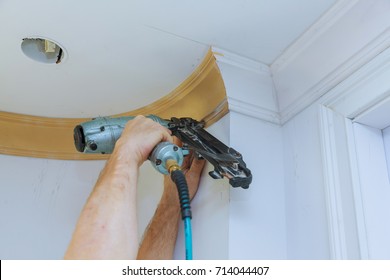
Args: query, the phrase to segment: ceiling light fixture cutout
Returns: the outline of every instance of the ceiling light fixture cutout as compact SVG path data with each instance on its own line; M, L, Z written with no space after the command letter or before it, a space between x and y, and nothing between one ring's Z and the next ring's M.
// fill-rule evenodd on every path
M28 57L34 60L42 63L53 64L58 64L62 62L64 58L65 54L64 49L57 43L47 39L43 38L24 38L21 44L21 48L24 54Z

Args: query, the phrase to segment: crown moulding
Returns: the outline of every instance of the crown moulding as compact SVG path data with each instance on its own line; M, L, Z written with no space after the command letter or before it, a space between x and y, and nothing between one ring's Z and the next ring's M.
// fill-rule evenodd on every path
M89 160L106 159L108 155L88 154L84 154L77 152L74 146L73 134L73 130L76 125L90 119L74 118L51 118L34 116L4 112L0 112L0 154L30 157L45 158L67 160ZM144 107L132 111L126 112L113 116L140 115L155 114L162 118L168 119L172 117L190 117L197 120L204 120L208 126L217 121L228 112L228 107L225 86L214 56L210 49L203 61L191 75L172 92L158 100Z

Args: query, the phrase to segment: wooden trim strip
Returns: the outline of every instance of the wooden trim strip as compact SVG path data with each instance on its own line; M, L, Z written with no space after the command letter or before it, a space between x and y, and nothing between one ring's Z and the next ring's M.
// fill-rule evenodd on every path
M73 135L73 130L76 125L87 120L82 118L49 118L4 112L0 112L0 154L31 157L56 159L67 160L77 160L106 159L108 155L100 155L82 154L77 152L74 146ZM178 117L190 117L199 120L205 120L207 126L217 121L228 112L228 107L225 87L218 67L214 55L210 49L203 61L191 75L171 93L152 103L144 107L131 111L122 113L114 116L155 114L163 118Z

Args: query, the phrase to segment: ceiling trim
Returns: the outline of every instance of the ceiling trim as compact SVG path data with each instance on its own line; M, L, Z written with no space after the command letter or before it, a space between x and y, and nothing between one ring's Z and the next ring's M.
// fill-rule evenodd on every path
M230 111L245 115L275 124L280 125L280 119L279 110L277 102L277 98L271 74L270 67L262 63L238 55L222 49L213 47L212 50L215 56L225 82L226 92Z
M303 54L304 55L308 48L324 35L324 33L331 29L335 25L339 19L343 18L351 9L355 7L359 0L339 0L326 12L307 30L293 43L271 64L271 68L273 73L279 72L290 65L290 64L295 62L294 59Z
M390 97L390 86L388 82L390 75L390 47L354 73L335 87L324 96L320 102L326 106L348 118L352 119L356 121L361 117L372 110L375 110L383 102Z
M73 130L76 125L90 119L80 118L51 118L27 115L5 112L0 112L0 154L20 156L44 158L68 160L87 160L106 159L108 155L95 155L78 153L74 147L73 134ZM122 113L114 116L155 114L162 118L168 119L172 117L190 117L199 120L205 120L207 126L217 121L225 115L228 111L228 107L225 86L214 56L211 50L209 50L202 62L193 73L172 92L158 100L148 105L138 109Z
M308 106L322 97L335 87L388 48L390 41L389 19L388 14L389 6L387 1L375 1L375 4L361 0L341 0L326 13L307 31L299 38L270 66L278 98L281 120L283 125Z

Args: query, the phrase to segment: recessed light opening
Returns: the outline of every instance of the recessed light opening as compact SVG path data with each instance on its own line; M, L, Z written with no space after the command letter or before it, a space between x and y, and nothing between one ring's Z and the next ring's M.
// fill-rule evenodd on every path
M58 64L62 62L65 54L63 48L56 43L50 40L43 38L24 38L21 44L21 48L24 54L28 57L34 60L42 63L53 64Z

